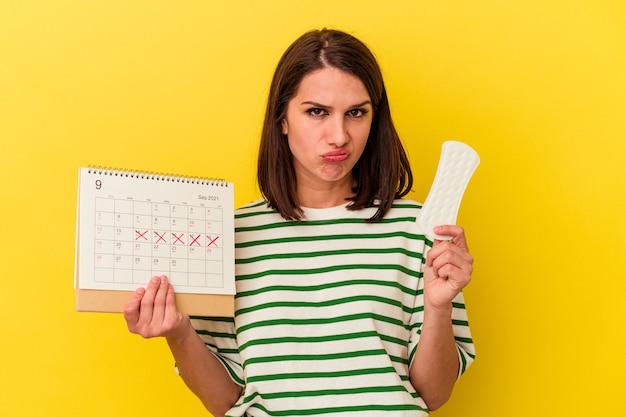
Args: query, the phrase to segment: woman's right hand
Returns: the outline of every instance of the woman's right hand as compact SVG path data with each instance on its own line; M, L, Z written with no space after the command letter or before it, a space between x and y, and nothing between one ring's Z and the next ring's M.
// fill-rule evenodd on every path
M162 336L172 340L182 339L188 334L191 327L191 323L188 316L178 311L175 302L175 293L173 287L168 281L167 276L154 276L150 281L147 288L138 288L124 307L124 317L130 332L140 335L145 338L149 338Z

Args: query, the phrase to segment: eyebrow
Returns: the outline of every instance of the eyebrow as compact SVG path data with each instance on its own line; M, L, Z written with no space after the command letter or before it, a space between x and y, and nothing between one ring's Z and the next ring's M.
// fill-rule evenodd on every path
M331 108L331 106L328 106L317 102L311 101L305 101L300 104L304 105L307 104L322 108ZM350 108L355 108L362 107L366 105L372 105L371 101L370 100L366 100L364 101L350 106Z

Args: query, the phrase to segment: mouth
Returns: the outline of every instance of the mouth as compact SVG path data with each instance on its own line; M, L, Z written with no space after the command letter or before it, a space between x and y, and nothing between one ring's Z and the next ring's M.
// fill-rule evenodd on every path
M321 156L324 161L329 162L342 162L348 159L350 155L348 151L342 150L336 150L338 151L333 151L326 153Z

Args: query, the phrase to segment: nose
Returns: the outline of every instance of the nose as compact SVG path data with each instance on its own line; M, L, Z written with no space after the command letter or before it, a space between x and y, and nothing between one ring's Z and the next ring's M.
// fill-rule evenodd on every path
M345 146L349 142L350 138L347 127L345 119L342 117L333 118L334 120L330 121L327 133L327 143L339 148Z

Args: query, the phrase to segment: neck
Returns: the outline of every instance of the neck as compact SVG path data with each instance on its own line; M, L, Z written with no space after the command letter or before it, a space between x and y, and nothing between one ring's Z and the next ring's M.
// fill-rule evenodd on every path
M303 207L314 208L323 208L334 207L346 204L348 198L352 197L354 195L351 182L344 182L340 183L331 183L327 184L323 187L312 187L305 184L299 183L297 192L300 205Z

